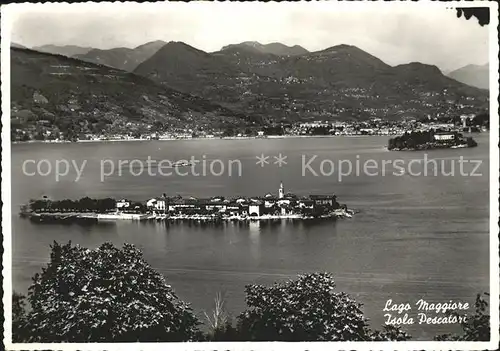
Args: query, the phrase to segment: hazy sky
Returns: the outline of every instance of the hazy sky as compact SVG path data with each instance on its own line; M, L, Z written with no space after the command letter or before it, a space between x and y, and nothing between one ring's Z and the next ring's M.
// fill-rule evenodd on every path
M300 45L311 51L319 50L342 43L355 45L392 65L417 61L436 65L442 69L453 69L469 64L485 64L488 60L488 26L481 27L474 18L468 21L463 18L457 18L455 10L441 6L424 6L416 4L412 6L375 6L365 3L356 5L343 3L223 3L187 3L139 4L32 4L27 7L11 4L12 41L30 47L47 44L88 46L105 49L119 46L134 47L153 40L180 41L209 52L218 50L225 45L249 40L265 43L278 41L288 45Z

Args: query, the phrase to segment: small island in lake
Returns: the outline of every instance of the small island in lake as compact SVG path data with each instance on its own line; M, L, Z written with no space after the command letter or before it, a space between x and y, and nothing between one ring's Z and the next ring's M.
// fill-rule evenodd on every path
M455 132L447 132L430 130L428 131L417 131L407 132L400 136L389 139L388 146L388 150L400 151L409 150L423 150L447 148L456 148L473 147L477 146L477 142L471 137L464 137L461 133Z
M86 197L76 201L67 199L58 201L54 201L47 198L36 200L31 200L29 204L22 206L20 215L36 222L64 222L68 223L79 222L119 220L195 220L199 221L244 220L303 219L331 219L351 217L354 212L345 205L339 204L335 195L310 195L306 197L300 197L291 193L285 193L281 183L277 196L269 193L262 197L237 197L229 199L220 196L203 199L190 197L186 198L179 196L169 197L164 194L160 197L153 198L145 202L135 202L124 199L117 201L111 198L101 199L93 199Z

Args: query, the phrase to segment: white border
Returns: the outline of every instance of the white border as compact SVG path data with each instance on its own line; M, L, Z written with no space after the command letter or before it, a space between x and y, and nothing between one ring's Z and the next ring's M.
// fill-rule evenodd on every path
M404 350L427 349L457 350L497 350L499 343L499 257L498 253L499 183L499 151L498 147L499 137L498 99L498 58L499 46L497 41L498 13L498 3L489 1L459 2L447 3L422 1L417 3L399 2L309 2L307 6L337 7L346 10L370 10L381 8L390 9L410 6L421 9L424 5L428 11L435 7L490 7L489 42L490 84L490 262L490 291L491 341L487 342L410 341L404 342L272 342L209 342L167 343L169 348L177 350L223 349L238 350L264 350L285 348L291 350L315 350L326 348L334 350L347 349L369 350L374 349L395 349ZM8 15L16 9L24 8L41 9L45 4L34 4L25 3L17 4L1 5L1 29L2 39L1 43L2 117L2 199L3 265L4 343L6 350L26 350L49 349L72 350L134 350L138 348L148 350L163 350L166 345L161 343L36 343L27 344L12 343L11 318L12 290L11 259L11 183L10 104L10 47L11 19ZM177 3L161 4L168 6L208 6L211 10L215 6L230 6L239 7L252 6L252 3L237 3L198 2L194 3ZM302 2L296 3L268 3L268 6L301 6ZM68 4L63 2L58 8L62 9L67 6L84 7L91 3ZM124 6L128 3L100 3L99 6ZM142 6L156 6L162 3L146 3Z
M1 175L2 216L3 253L2 258L3 271L2 271L4 318L4 345L7 350L11 347L12 333L12 318L11 314L12 310L12 271L11 267L12 263L11 222L10 218L11 214L11 153L10 130L10 31L11 25L9 16L5 15L4 6L1 6L1 34L2 38L1 43L1 80L2 112L1 116L2 128L1 140L2 144L1 159L2 170Z

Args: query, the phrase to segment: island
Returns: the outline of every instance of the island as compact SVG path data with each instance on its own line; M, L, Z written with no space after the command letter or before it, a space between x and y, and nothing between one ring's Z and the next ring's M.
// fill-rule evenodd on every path
M455 131L451 132L443 131L428 130L426 131L416 131L406 132L402 135L389 139L388 146L388 150L398 151L439 149L446 148L458 148L473 147L477 146L477 142L471 137L464 137L462 134Z
M353 216L354 211L338 203L336 195L330 194L320 194L301 197L291 193L286 193L281 182L277 196L271 193L258 197L236 197L229 199L219 196L208 198L184 198L180 196L169 197L165 194L159 197L155 197L143 202L136 202L125 199L117 200L111 198L99 199L93 199L86 197L79 200L51 200L46 197L38 200L32 200L27 204L22 206L20 215L33 221L43 223L63 222L67 223L124 220L185 220L208 221L237 220L242 221L255 220L292 219L326 219L349 218Z

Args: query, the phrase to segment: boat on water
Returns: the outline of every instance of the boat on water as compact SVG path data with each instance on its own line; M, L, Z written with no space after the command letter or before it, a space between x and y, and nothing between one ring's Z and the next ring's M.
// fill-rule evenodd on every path
M180 167L191 166L191 163L187 161L177 161L173 163L173 167Z

